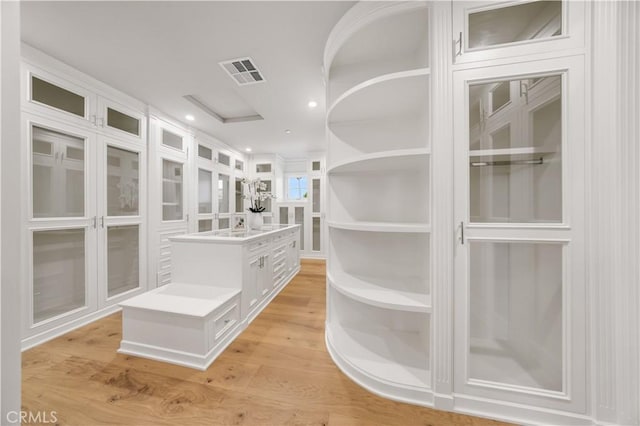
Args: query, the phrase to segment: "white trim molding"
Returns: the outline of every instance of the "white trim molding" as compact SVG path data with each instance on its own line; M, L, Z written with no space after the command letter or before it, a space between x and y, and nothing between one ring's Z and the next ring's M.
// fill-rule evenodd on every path
M451 410L453 406L452 394L453 390L453 258L454 251L453 196L453 162L454 154L452 141L453 137L453 82L451 68L453 49L451 41L451 5L446 2L434 2L431 11L431 23L434 29L429 33L433 40L431 44L432 96L432 122L431 145L433 159L432 164L432 205L438 207L432 209L432 248L438 248L432 250L432 289L434 301L433 325L434 391L440 396L435 399L436 408Z
M638 288L640 253L640 176L638 172L640 128L638 122L640 111L640 68L639 64L640 52L638 23L640 19L640 6L634 2L593 2L592 70L592 138L590 164L590 255L589 273L590 277L593 339L592 346L594 380L592 384L593 416L598 423L636 424L640 422L640 388L639 319L640 300Z

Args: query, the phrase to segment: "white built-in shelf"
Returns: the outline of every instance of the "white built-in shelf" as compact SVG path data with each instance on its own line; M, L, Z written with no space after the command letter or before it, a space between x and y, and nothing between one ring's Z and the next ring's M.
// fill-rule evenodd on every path
M418 148L414 149L392 150L366 154L362 155L338 162L331 166L326 172L330 174L347 173L376 172L385 172L395 170L402 170L424 168L428 168L428 156L431 151L427 148Z
M334 123L338 123L365 120L372 120L386 118L390 116L417 115L423 114L426 118L427 110L427 102L429 98L429 78L430 70L426 68L414 70L397 72L376 77L359 84L343 93L330 107L327 114L329 128Z
M167 178L163 178L163 182L170 183L182 184L182 180L176 179Z
M403 233L431 233L431 228L430 224L422 223L409 223L387 222L364 222L366 221L349 222L327 221L328 226L331 228L358 231L384 232Z
M417 282L412 283L408 281L418 281L418 278L409 279L405 278L399 279L375 277L366 277L356 276L340 271L331 272L327 271L327 276L329 282L337 291L350 298L366 304L383 308L414 312L431 313L431 298L429 294L417 292L411 289L420 287L421 283ZM426 288L426 284L421 285ZM403 288L398 288L399 284Z
M347 12L332 32L326 45L324 61L329 78L328 99L334 99L347 89L374 76L405 70L428 67L428 26L424 24L428 19L428 11L425 2L407 2L391 4L382 2L360 2Z
M360 324L356 327L351 327L336 323L330 323L327 328L328 339L333 346L339 349L341 357L350 363L352 367L378 379L388 383L422 389L430 387L431 377L427 354L424 348L420 345L421 339L417 332L412 332L392 330L379 326L367 324Z
M559 149L554 146L544 146L540 147L529 147L515 148L493 149L471 150L469 152L469 158L476 159L480 157L490 157L494 160L504 159L519 160L531 159L537 156L543 156L556 153Z

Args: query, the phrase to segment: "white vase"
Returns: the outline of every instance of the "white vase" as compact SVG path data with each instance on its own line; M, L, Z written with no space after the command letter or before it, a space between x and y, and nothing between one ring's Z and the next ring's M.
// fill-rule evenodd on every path
M248 229L260 229L263 225L263 217L261 211L260 213L248 212L247 217L247 223Z

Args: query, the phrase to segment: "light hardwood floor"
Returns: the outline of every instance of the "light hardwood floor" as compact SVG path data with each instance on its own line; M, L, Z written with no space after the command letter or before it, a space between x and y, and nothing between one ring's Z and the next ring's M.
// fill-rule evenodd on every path
M308 260L302 262L302 270L286 288L205 372L116 353L121 337L121 314L115 314L60 337L23 353L23 409L33 412L55 410L59 424L86 426L104 424L143 425L210 425L219 424L278 425L293 424L340 425L499 425L497 422L393 402L376 396L361 388L341 373L333 363L325 349L324 338L325 304L325 265L323 261Z

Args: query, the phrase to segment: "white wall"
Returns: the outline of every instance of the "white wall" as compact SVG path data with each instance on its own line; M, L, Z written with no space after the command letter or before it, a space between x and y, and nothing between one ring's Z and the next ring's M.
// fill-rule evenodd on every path
M19 16L20 2L0 2L0 93L1 97L0 112L0 180L1 184L0 203L0 232L1 236L0 257L1 284L0 293L0 424L9 424L17 415L6 417L9 413L19 411L21 390L19 286L20 282L20 254L22 250L15 246L21 241L20 236L21 211L19 201L21 196L16 178L21 175L19 156L20 128L19 60L20 56L20 20Z

